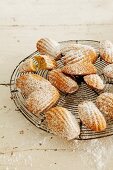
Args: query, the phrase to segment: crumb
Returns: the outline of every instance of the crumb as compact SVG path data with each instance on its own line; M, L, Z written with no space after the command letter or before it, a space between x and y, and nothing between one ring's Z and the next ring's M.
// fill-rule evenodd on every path
M13 149L17 149L19 147L13 147Z
M46 149L43 151L48 151Z
M39 143L40 147L42 144L40 141Z
M11 157L13 154L13 150L11 153Z
M3 138L4 138L4 136L0 137Z
M21 134L24 134L24 131L22 130L18 132Z
M51 139L53 139L52 135L50 138Z
M56 164L56 163L57 162L53 163Z
M7 108L7 106L2 106L5 108Z
M57 149L54 149L54 151L57 151Z

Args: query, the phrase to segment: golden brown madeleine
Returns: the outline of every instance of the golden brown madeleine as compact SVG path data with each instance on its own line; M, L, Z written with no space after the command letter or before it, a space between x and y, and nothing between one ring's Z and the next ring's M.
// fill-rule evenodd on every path
M39 91L37 90L44 89L48 89L52 87L51 83L47 80L39 75L33 74L29 74L25 75L21 75L21 76L17 78L16 83L17 88L19 88L21 90L22 94L23 94L27 97L29 94L36 90Z
M108 64L110 65L105 66L103 70L104 75L109 78L113 78L113 64Z
M37 43L36 45L37 49L40 53L40 54L44 55L42 54L47 55L48 55L54 58L54 59L58 59L57 55L58 55L60 48L60 47L59 43L51 39L47 38L41 38Z
M100 57L105 61L108 63L113 63L113 45L109 40L105 40L105 41L100 42Z
M97 59L97 55L93 47L87 46L84 45L82 49L78 50L79 51L72 50L66 53L66 55L61 59L63 59L63 63L66 65L67 64L72 64L77 62L81 60L83 61L92 62L90 63L95 63Z
M53 59L54 58L48 55L36 55L38 56L34 56L34 58L38 63L38 69L40 69L44 70L45 69L50 70L56 68L57 64L55 60Z
M112 93L108 93L106 92L101 94L97 97L96 102L97 107L101 110L99 111L101 111L107 115L111 118L113 118L113 94Z
M102 79L101 79L99 75L95 74L89 74L91 75L84 76L84 80L87 84L89 86L92 88L99 90L102 90L104 87L105 86Z
M73 64L77 62L82 60L83 61L89 61L90 63L90 60L88 60L89 58L87 60L87 56L86 58L85 56L82 51L83 50L79 50L77 51L72 50L68 52L67 52L65 56L63 57L62 58L64 65L71 64Z
M102 131L106 129L106 123L105 119L103 115L96 106L93 102L89 101L85 101L81 103L78 106L79 116L83 124L87 126L86 127L94 131Z
M55 69L57 70L53 70L49 72L48 76L49 80L51 83L53 85L61 91L67 93L72 93L78 90L79 87L77 83L72 79L68 76L66 76L66 75L62 73L60 69Z
M97 59L97 55L95 49L93 47L86 45L79 44L69 43L71 44L67 44L62 47L61 46L60 52L62 56L65 56L68 52L72 51L76 51L75 52L79 50L82 50L83 51L85 55L89 56L89 58L90 58L92 63L94 63Z
M47 120L48 129L50 129L52 133L68 140L74 139L74 138L78 137L80 133L80 129L78 124L75 118L70 111L69 112L66 108L60 107L57 106L57 107L52 108L46 112L45 111L46 122Z
M37 91L33 91L32 93L28 95L28 99L27 97L25 104L26 102L26 107L29 111L37 116L39 116L40 113L48 109L54 105L58 100L60 96L59 97L59 93L57 89L53 86L50 86L52 87L48 90L49 89L41 89Z
M62 69L62 73L63 72L67 74L74 75L79 75L77 76L82 75L95 74L97 72L96 67L92 64L93 63L80 61L74 64L65 65Z
M31 58L29 59L28 59L21 63L21 65L19 67L19 72L36 72L37 68L36 64L34 63L32 58Z
M83 45L83 48L81 49L84 54L88 60L90 60L91 63L95 63L98 57L98 56L94 48L90 46L86 45Z

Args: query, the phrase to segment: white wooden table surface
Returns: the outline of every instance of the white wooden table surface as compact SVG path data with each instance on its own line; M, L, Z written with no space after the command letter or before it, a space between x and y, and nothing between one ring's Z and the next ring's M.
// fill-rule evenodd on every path
M35 44L37 40L42 37L51 37L58 41L72 39L92 39L97 40L108 39L113 41L113 0L23 0L25 1L17 0L0 0L0 170L27 170L31 169L36 170L83 170L113 170L113 137L106 138L87 141L82 141L68 142L46 133L38 129L33 125L18 111L10 97L9 82L11 74L16 65L24 58L35 50Z

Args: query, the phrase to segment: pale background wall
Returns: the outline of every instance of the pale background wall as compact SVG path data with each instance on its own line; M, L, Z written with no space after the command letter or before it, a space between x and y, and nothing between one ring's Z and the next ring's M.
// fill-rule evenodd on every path
M71 39L92 39L96 40L109 39L113 41L113 0L23 0L0 0L0 170L27 170L31 169L46 170L66 170L70 169L85 170L113 170L113 145L112 143L113 137L104 138L104 139L81 142L67 142L44 132L38 129L25 119L21 113L16 108L13 102L10 98L9 87L9 82L10 76L15 66L25 57L34 51L35 51L35 42L41 37L51 37L59 41Z

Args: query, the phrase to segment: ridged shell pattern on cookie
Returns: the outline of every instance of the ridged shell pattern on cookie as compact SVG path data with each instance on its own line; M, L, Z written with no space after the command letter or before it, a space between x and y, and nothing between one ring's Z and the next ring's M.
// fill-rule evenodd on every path
M101 41L100 44L100 57L105 61L108 63L113 63L113 44L108 40L104 40L106 41Z
M101 94L97 97L96 102L96 104L99 109L105 114L109 116L109 117L113 119L113 93L108 93L106 92Z
M37 49L40 53L40 54L45 55L43 54L49 55L55 59L58 59L58 55L60 50L60 44L54 40L53 40L49 38L41 38L37 43L36 45Z
M84 80L87 84L89 86L92 88L99 90L103 90L105 85L104 85L103 81L99 75L95 74L89 74L91 75L84 76Z
M96 52L93 47L87 46L84 45L81 49L76 51L74 50L72 50L66 53L67 54L63 57L62 58L63 62L65 65L68 64L72 64L77 62L81 60L83 61L92 62L90 63L95 63L97 59L97 55Z
M67 76L63 73L62 73L60 69L55 69L57 70L53 70L49 72L48 76L49 80L52 84L53 85L61 91L67 93L72 93L78 90L79 86L78 88L78 85L71 77Z
M89 101L85 101L81 103L78 106L79 116L83 124L90 129L94 131L102 131L106 129L106 123L105 119L103 115L96 106L93 102Z
M59 97L59 93L55 87L53 89L52 86L49 90L47 89L41 89L37 91L33 91L28 97L26 100L25 104L27 109L32 113L36 115L37 116L39 116L39 112L40 113L48 109L54 105L58 100L60 96Z
M113 64L108 64L110 65L105 66L103 70L104 75L109 78L112 78L113 80Z
M46 91L49 91L50 88L54 88L56 87L52 86L50 82L41 76L40 75L32 74L28 74L24 75L21 75L21 76L17 78L16 83L17 89L18 87L21 91L23 95L24 94L26 97L31 93L36 90L37 90L37 91L41 89L45 90L46 88Z
M65 65L62 69L62 73L63 72L67 74L74 75L78 75L76 76L82 75L95 74L97 71L95 66L91 63L87 62L80 61L74 64Z
M76 119L75 118L70 111L69 112L66 108L55 106L57 107L52 108L45 113L45 115L48 127L51 131L53 133L56 135L61 136L59 137L66 138L68 140L70 140L76 138L77 138L80 133L80 129Z

